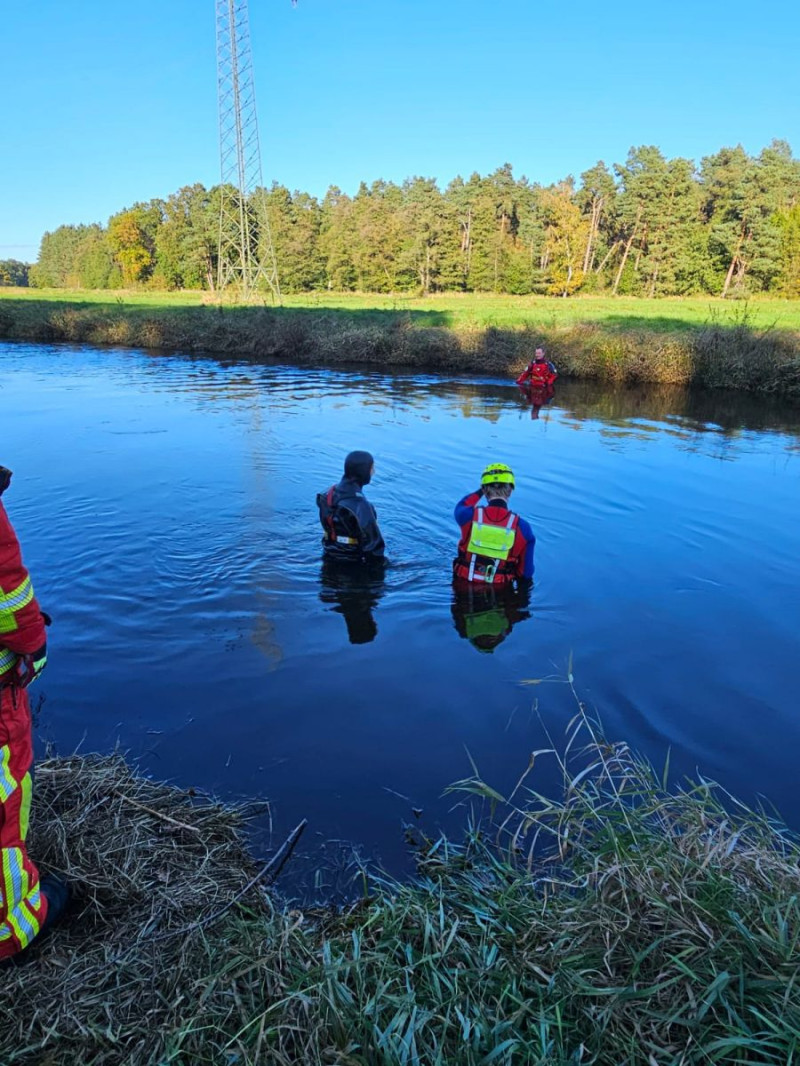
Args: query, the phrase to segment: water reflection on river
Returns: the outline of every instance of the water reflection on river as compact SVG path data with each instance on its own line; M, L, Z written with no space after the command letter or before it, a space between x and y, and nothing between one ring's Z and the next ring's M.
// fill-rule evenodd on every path
M17 472L8 501L43 603L55 617L39 732L64 751L124 745L154 774L215 789L225 796L269 796L279 831L308 815L315 840L352 839L397 868L403 852L400 823L421 807L429 826L449 818L441 787L470 771L465 748L500 790L518 778L530 750L543 746L543 724L558 738L575 709L567 686L520 687L520 679L563 677L572 654L579 692L602 717L607 731L662 763L669 747L674 775L700 769L746 797L762 792L796 825L800 824L795 768L800 742L794 675L800 602L800 411L750 397L564 382L534 420L525 398L511 382L268 366L138 352L0 344L3 432L1 460ZM532 522L538 538L536 586L530 604L455 602L448 569L457 537L451 509L490 459L511 463L518 477L515 507ZM393 565L360 588L322 568L314 496L339 476L342 457L353 446L374 452L378 471L368 493L378 509ZM537 786L553 787L546 767Z

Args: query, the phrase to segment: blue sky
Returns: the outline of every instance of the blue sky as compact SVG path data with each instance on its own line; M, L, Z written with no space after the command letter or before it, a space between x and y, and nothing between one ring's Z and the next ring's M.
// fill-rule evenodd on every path
M800 153L800 67L795 53L800 34L800 5L786 0L648 3L621 0L615 5L507 0L298 0L249 0L265 178L320 195L333 183L352 194L361 180L400 180L415 173L437 178L443 186L458 173L487 172L508 160L517 174L547 183L596 163L622 161L631 145L656 144L667 154L695 158L736 142L755 153L774 137L785 138ZM218 178L214 0L102 0L18 2L0 0L0 55L4 86L0 128L0 256L34 260L42 233L62 223L101 221L132 202L166 195L193 180L213 184Z

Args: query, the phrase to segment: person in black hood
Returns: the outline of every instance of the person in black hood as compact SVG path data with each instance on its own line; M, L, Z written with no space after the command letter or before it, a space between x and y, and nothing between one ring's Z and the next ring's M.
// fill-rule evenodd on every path
M369 483L374 472L374 458L368 451L352 451L345 459L344 475L340 482L317 496L320 521L324 530L323 546L326 559L348 562L369 562L384 559L385 543L378 526L375 508L368 501L362 491L364 486Z

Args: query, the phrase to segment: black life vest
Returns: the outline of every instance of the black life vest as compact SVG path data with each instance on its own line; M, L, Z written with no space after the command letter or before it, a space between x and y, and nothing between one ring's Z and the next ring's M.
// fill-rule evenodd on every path
M336 485L332 485L325 493L317 494L317 503L320 514L320 520L324 530L323 537L326 544L337 544L345 546L358 546L360 542L358 538L350 536L341 531L342 522L338 510L338 503L335 497Z

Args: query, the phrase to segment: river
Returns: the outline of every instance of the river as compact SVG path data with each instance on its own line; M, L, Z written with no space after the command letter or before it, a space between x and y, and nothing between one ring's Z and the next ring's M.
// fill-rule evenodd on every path
M214 791L225 798L267 798L276 837L307 816L306 854L334 854L348 840L395 871L404 868L403 824L418 819L431 832L464 820L444 786L471 773L470 757L493 786L507 792L549 735L559 745L576 706L565 677L572 662L576 691L611 739L621 739L662 767L669 753L671 781L699 771L751 802L760 796L800 828L796 765L800 748L796 679L800 598L800 411L761 398L560 381L553 401L534 412L514 384L496 379L281 366L130 350L0 343L1 461L16 472L4 501L20 536L40 601L53 617L50 664L38 687L37 748L108 750L118 743L151 774ZM514 507L532 523L537 536L535 589L528 609L473 610L453 600L449 571L458 533L451 511L490 460L507 462L517 474ZM364 589L332 585L322 572L315 495L338 479L346 451L366 447L376 456L376 476L366 492L377 507L391 562L383 581ZM544 791L556 787L555 766L542 759L531 784Z

